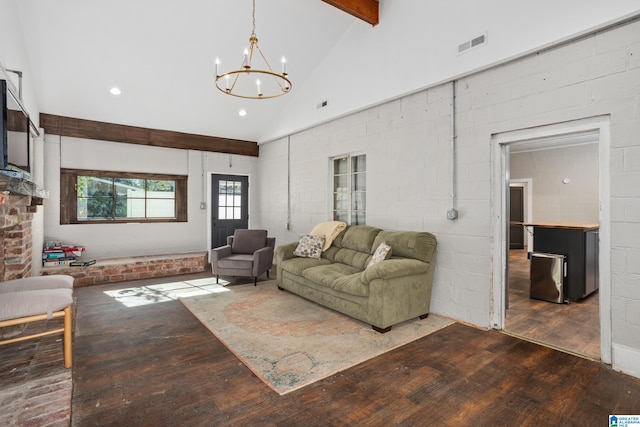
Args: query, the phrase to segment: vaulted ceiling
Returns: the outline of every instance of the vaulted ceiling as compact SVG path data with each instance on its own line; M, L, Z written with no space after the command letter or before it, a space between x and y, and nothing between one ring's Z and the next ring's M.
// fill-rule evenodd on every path
M37 111L52 115L221 138L263 142L413 91L558 40L639 9L636 0L615 0L605 3L572 0L526 4L504 0L481 2L470 0L429 2L417 0L256 0L255 30L266 58L274 65L282 55L287 56L287 69L293 85L291 94L270 100L246 100L222 94L214 85L215 59L219 57L223 71L240 67L252 28L252 0L14 0L20 19L29 66L23 82L37 95ZM458 44L480 34L489 34L487 46L462 56L457 52ZM120 87L121 95L110 95L111 87ZM242 118L238 113L243 108L248 114ZM13 63L3 63L8 68L15 68Z

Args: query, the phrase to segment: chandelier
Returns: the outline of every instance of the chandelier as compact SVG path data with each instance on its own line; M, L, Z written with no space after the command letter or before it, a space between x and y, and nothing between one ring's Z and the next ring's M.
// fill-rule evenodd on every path
M266 99L281 96L289 92L292 86L286 70L286 59L282 56L280 73L274 72L258 45L258 39L255 33L255 0L253 0L253 26L249 41L249 47L245 49L243 61L239 69L220 74L219 70L220 60L216 57L215 64L215 85L223 93L241 98L256 99Z

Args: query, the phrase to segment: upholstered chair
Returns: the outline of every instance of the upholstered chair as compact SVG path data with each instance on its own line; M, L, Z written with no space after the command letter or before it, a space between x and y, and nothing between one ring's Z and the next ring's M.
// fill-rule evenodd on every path
M211 252L211 261L212 271L216 276L217 283L220 275L227 276L254 277L254 286L257 285L257 277L266 272L269 278L269 270L272 266L274 253L275 241L275 237L267 237L267 230L241 229L236 229L233 236L227 236L227 245L212 249Z

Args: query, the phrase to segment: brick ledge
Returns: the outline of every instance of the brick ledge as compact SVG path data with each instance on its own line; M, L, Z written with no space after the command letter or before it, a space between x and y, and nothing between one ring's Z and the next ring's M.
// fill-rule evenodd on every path
M74 286L86 286L157 277L161 277L201 272L207 271L208 265L208 253L204 251L197 252L129 257L97 259L96 264L86 267L42 267L41 275L65 274L73 276L75 280Z

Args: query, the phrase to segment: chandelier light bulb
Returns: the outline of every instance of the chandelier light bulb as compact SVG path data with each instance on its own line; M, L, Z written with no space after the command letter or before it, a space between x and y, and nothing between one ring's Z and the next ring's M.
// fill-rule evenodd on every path
M286 68L286 58L284 56L281 58L282 68L282 74L286 76L287 75Z
M215 62L215 70L216 78L219 74L219 67L220 61L218 57L216 57Z

